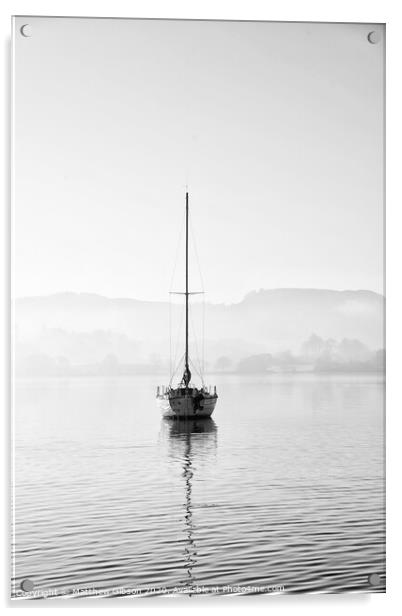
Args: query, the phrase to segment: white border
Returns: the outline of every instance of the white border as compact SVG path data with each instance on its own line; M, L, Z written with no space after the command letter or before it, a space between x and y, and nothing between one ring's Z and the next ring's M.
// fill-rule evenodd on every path
M388 613L401 603L398 596L401 547L399 484L401 422L402 405L400 381L402 368L399 358L402 346L402 315L400 263L402 263L401 247L401 186L402 178L400 158L402 97L401 92L402 70L402 25L400 3L390 0L375 1L365 0L283 0L275 2L267 0L142 0L3 0L1 7L1 30L4 53L3 70L4 94L2 98L4 135L9 135L9 54L6 50L11 30L10 15L49 15L115 17L190 18L264 20L319 21L387 23L387 301L387 354L388 358L387 387L387 593L372 595L312 595L275 597L199 599L164 601L137 600L134 604L129 600L62 602L53 600L12 604L12 609L53 608L62 606L75 611L92 607L114 609L120 606L142 611L157 606L165 611L214 609L279 611L285 614L292 610L302 614L311 612L337 612L374 614L380 610ZM3 396L3 451L5 485L9 486L9 332L9 168L9 144L7 138L1 152L4 194L1 222L2 229L1 272L3 289L0 367L4 379ZM5 498L2 538L5 542L2 561L1 579L3 604L8 608L10 561L9 546L9 506Z

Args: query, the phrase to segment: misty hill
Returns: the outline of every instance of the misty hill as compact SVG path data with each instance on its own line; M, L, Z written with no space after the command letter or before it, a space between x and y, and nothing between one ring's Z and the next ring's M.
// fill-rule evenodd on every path
M255 354L288 352L300 353L302 345L313 333L324 340L355 340L371 350L383 348L384 297L371 291L339 291L304 289L276 289L256 291L249 294L237 304L206 304L206 356L211 366L222 356L234 362ZM149 362L165 366L169 356L169 302L150 302L131 299L112 299L92 294L63 293L49 296L17 299L15 303L16 347L17 359L36 354L64 358L74 364L98 362L111 355L122 363ZM182 347L177 332L183 313L182 306L173 303L171 310L175 346ZM199 340L202 331L201 304L194 302L192 310L192 322Z

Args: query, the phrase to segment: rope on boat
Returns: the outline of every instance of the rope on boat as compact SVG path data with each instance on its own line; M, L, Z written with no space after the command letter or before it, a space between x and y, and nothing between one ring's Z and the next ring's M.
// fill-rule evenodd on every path
M185 213L183 213L182 218L180 231L178 240L176 248L176 252L175 257L174 264L170 285L169 291L172 291L173 286L174 278L176 272L178 260L180 246L183 234L184 225L185 219Z
M169 296L169 371L170 377L172 374L172 317L171 300L170 293Z
M169 293L169 371L172 376L172 367L174 366L177 354L177 343L176 348L174 360L172 362L172 302L171 293ZM174 265L171 278L169 291L171 292L173 287L174 279L177 267L179 252L180 247L182 239L185 219L185 213L183 213L180 228L179 238L177 243L175 256ZM181 320L179 330L181 329L182 319Z
M172 300L171 296L179 257L180 246L182 242L183 232L185 225L185 213L183 213L177 245L172 275L170 283L169 304L169 370L171 375L169 384L170 386L178 369L185 356L183 354L176 365L176 360L178 355L180 335L182 329L184 317L184 304L182 307L177 334L175 348L173 349L172 331L173 319ZM203 373L205 368L205 301L204 284L196 241L191 219L189 215L189 227L192 240L191 244L193 248L194 253L201 285L201 290L203 294L202 303L202 341L201 358L199 352L195 328L191 310L189 310L190 320L194 337L194 342L198 365L198 368L191 359L190 362L196 372L200 378L203 385L204 385ZM172 358L172 350L174 350L174 354Z
M169 387L171 387L172 383L173 380L179 367L181 364L184 358L185 353L180 358L176 366L172 375L171 376L169 383Z
M192 246L194 249L198 271L200 277L201 287L201 291L204 292L204 283L200 265L200 263L195 235L193 229L191 218L191 214L189 214L189 224L190 232L192 240Z
M202 361L202 372L204 375L205 371L205 294L203 294L202 301Z
M201 358L198 359L200 366L200 372L203 374L205 371L205 290L203 277L200 262L196 239L192 223L192 216L190 212L189 217L189 224L190 232L192 240L192 246L193 246L199 275L201 284L201 290L203 294L202 299L202 316L201 349ZM194 333L195 340L196 339L195 332ZM198 353L198 347L197 349L197 355Z
M196 370L202 380L201 372L202 374L202 367L198 348L197 339L194 323L191 310L189 312L190 316L190 320L194 337L194 343L195 349L198 365L199 370ZM193 367L195 367L194 363L192 362L193 363Z
M202 373L199 371L193 361L190 358L189 362L191 366L192 366L194 370L200 378L201 380L202 386L205 387L205 384Z
M182 306L180 320L178 329L174 356L173 365L174 366L176 362L176 359L178 355L179 344L180 340L180 334L182 329L184 318L185 307L184 304ZM184 357L184 356L185 355L181 356Z

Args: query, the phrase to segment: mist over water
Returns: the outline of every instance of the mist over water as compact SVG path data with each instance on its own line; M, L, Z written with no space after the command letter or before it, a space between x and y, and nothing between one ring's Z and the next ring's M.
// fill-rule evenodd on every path
M18 380L15 393L15 499L14 594L22 597L21 580L31 579L36 591L71 596L79 589L88 589L88 594L124 594L123 589L135 589L139 592L173 593L222 592L225 586L239 587L234 592L269 592L268 587L283 586L285 592L385 591L384 455L383 432L384 407L382 375L268 375L263 377L220 375L217 379L219 398L212 420L186 424L163 421L157 411L154 395L159 376ZM380 582L373 586L368 583L369 574L379 574Z

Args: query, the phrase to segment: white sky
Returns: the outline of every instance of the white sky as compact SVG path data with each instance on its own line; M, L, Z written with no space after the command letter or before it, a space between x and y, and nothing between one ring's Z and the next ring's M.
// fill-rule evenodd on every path
M300 287L383 290L383 65L385 30L379 25L157 21L21 17L15 19L15 222L14 279L16 296L40 295L61 291L91 292L144 299L167 299L183 213L185 185L189 185L192 219L205 284L210 301L236 301L255 288ZM374 29L382 36L379 44L369 44L367 34ZM32 25L31 37L22 37L18 29L25 23Z

